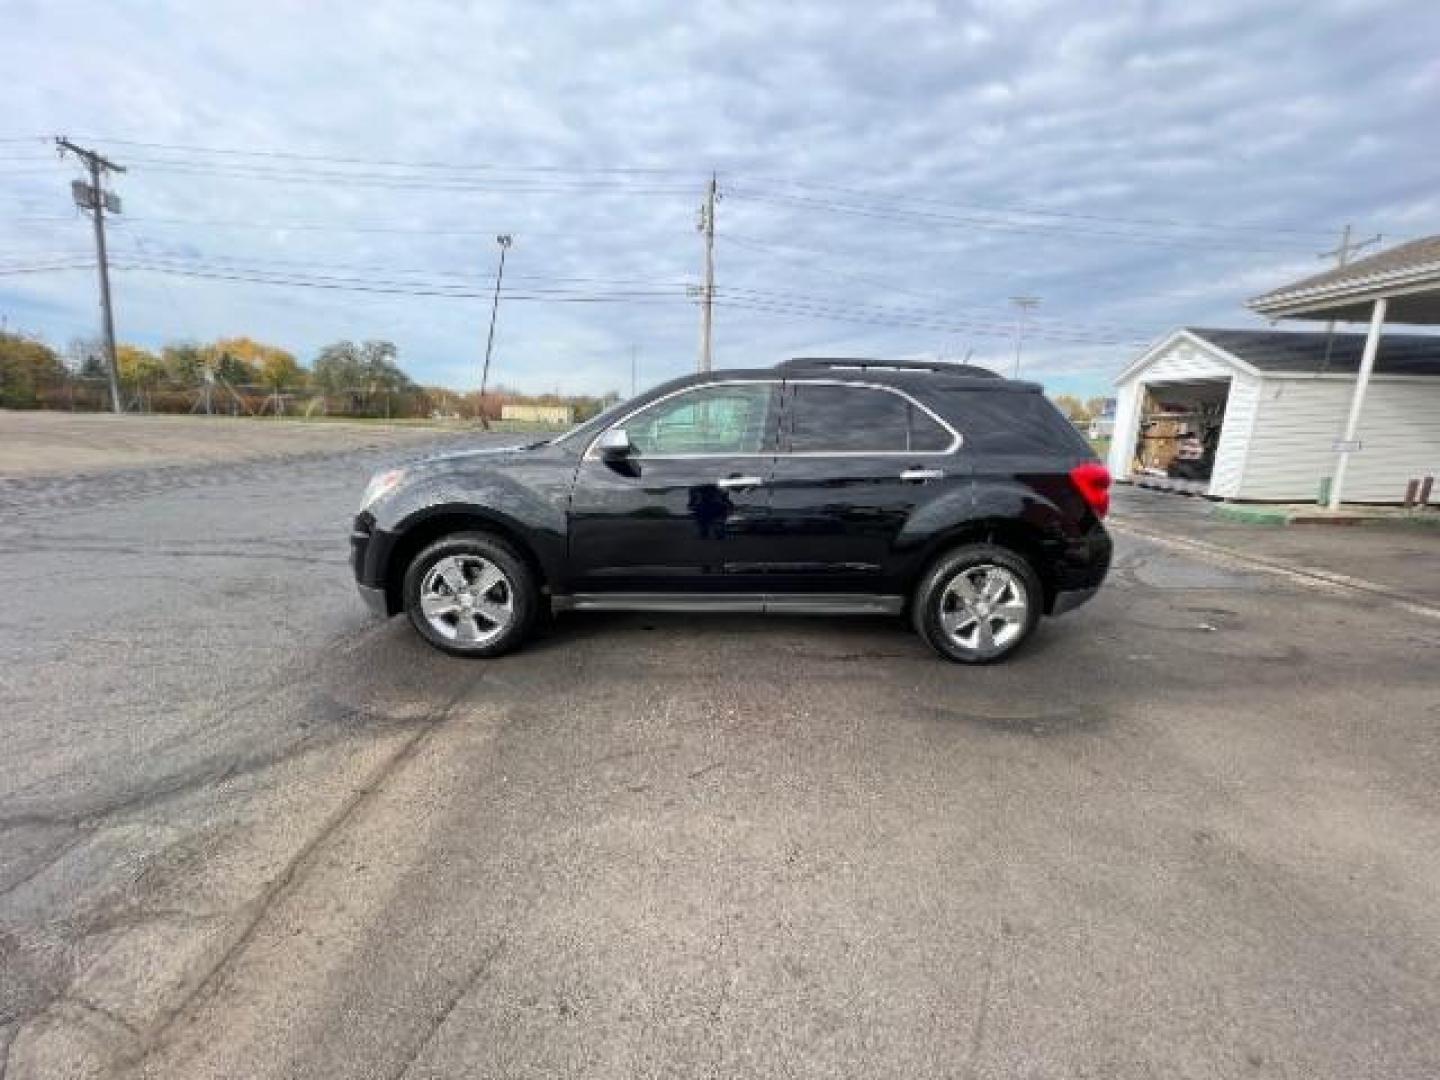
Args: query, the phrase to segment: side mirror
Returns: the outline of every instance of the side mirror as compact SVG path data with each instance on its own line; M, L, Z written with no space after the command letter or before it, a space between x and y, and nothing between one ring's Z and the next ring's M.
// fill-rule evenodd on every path
M612 428L603 433L598 440L597 445L600 455L604 460L611 461L621 460L628 457L634 452L635 448L624 428Z

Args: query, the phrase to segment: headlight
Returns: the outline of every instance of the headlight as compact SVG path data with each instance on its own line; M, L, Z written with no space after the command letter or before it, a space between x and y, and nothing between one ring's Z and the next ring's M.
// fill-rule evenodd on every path
M395 489L400 483L404 476L404 469L394 469L374 474L368 483L364 491L359 509L363 511L367 509L380 499Z

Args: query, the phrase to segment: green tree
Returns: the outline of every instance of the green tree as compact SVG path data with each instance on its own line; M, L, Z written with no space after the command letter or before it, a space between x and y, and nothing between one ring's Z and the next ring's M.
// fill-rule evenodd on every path
M252 384L262 382L265 361L273 357L282 356L294 359L292 354L278 346L267 344L245 336L219 339L207 349L207 360L212 363L218 375L232 384Z
M196 384L201 380L206 360L204 352L200 346L194 343L184 342L168 344L162 348L160 357L165 379L171 382L188 386Z
M67 372L58 354L44 343L26 338L20 335L0 332L0 406L15 408L35 407L39 402L38 395L46 384L55 385L65 380Z
M1066 417L1072 421L1083 421L1089 419L1091 415L1082 401L1073 395L1065 394L1058 394L1053 399L1054 403Z
M293 355L282 350L278 350L261 359L261 382L278 393L292 387L300 386L304 383L306 373Z
M329 344L321 349L313 365L313 380L327 393L351 393L367 397L380 392L401 392L415 389L416 385L399 367L397 361L398 350L391 341L373 340L358 344L347 340Z
M117 363L119 375L122 384L133 389L140 389L154 385L164 375L164 368L159 356L143 347L127 344L117 345Z

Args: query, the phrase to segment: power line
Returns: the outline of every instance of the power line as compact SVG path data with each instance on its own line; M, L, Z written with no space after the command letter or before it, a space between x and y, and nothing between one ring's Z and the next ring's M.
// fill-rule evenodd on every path
M430 267L398 267L390 264L317 262L313 259L283 259L213 254L193 250L183 251L152 244L142 253L146 258L189 265L213 267L270 270L277 268L303 273L327 273L335 271L353 271L459 280L469 282L476 280L476 273L462 268ZM615 286L620 285L683 289L693 285L691 281L642 279L620 277L562 276L517 273L507 270L506 279L551 284L591 284ZM133 236L139 235L132 227L137 219L119 220ZM494 280L495 274L482 273L477 276L484 281Z
M1161 247L1216 251L1242 251L1254 253L1296 254L1299 248L1244 247L1188 242L1183 238L1162 237L1136 232L1105 232L1094 230L1079 230L1041 223L1026 223L960 216L931 211L885 208L841 203L812 197L727 189L732 196L743 200L812 209L820 209L889 221L929 226L939 225L1047 236L1064 235L1095 239L1110 239Z
M809 269L817 276L845 278L883 290L923 300L945 302L952 298L939 292L913 290L879 279L838 270L828 264L821 266L802 256L787 254L783 249L744 237L738 237L727 231L722 238L729 242L739 242L742 246L777 255ZM1115 323L1091 323L1090 329L1110 333L1131 333L1135 328ZM977 314L987 312L984 308L970 308L966 310ZM1002 309L991 308L988 313L997 316L1002 315ZM808 249L817 254L834 255L839 253ZM986 274L987 277L1003 277L1007 275ZM1066 320L1064 325L1073 326L1072 322Z
M366 280L349 276L350 272L397 275L420 280L395 283L423 285L428 281L443 287L447 280L462 288L469 286L458 283L475 281L478 275L454 271L439 271L431 269L411 269L361 264L322 264L287 260L259 260L229 257L192 256L153 248L141 253L140 262L166 267L263 274L277 274L333 280ZM668 290L680 295L694 284L684 281L662 281L620 278L546 276L507 273L506 278L545 285L593 285L615 287L627 286ZM479 274L480 280L493 281L495 274Z
M729 295L717 289L716 304L723 307L809 317L825 320L1001 337L1012 335L1014 327L982 321L947 318L943 313L890 313L858 307L761 296ZM460 299L490 297L490 290L458 287L437 288L405 283L370 282L344 279L323 280L300 276L229 272L127 262L117 264L117 270L161 273L183 277L285 287L371 294ZM549 290L528 289L502 292L504 299L519 302L582 304L603 303L674 304L691 302L685 294L676 290L587 293L577 290ZM1036 329L1031 336L1051 341L1093 345L1136 345L1149 339L1098 338Z
M265 232L283 231L304 232L308 231L371 234L437 236L449 237L494 236L494 229L440 227L357 226L326 222L269 222L262 220L215 220L157 217L137 217L128 220L142 224L169 227L229 228ZM67 216L29 215L0 220L15 222L60 222L75 220ZM535 235L570 236L568 232ZM614 231L634 231L617 227Z
M562 194L578 192L630 195L670 195L687 194L692 190L689 186L642 184L623 178L530 179L501 177L476 179L459 176L424 177L411 175L304 169L280 169L261 166L234 166L226 164L172 162L131 158L132 165L145 166L149 172L210 176L232 180L303 184L331 181L352 186L386 190L418 190L518 194Z
M19 275L77 269L87 269L94 268L96 264L93 260L81 262L60 263L33 265L9 266L0 266L0 275Z
M184 267L152 261L126 260L116 263L116 269L166 274L174 276L324 290L463 299L489 297L492 290L472 287L431 285L412 282L393 282L340 278L323 278L310 275L290 275L253 271ZM506 300L556 302L601 302L658 299L680 302L689 302L681 290L630 290L605 293L587 293L574 289L527 289L501 293Z
M490 172L568 176L650 176L695 177L696 169L658 166L610 166L543 164L508 164L493 162L458 163L452 160L441 161L332 155L278 150L243 149L94 136L91 142L172 153L238 159L237 164L246 168L245 158L379 168L440 171L449 173ZM1108 223L1227 232L1305 236L1328 235L1327 230L1251 224L1226 224L1212 220L1191 220L1160 216L1110 215L1020 204L1000 204L909 196L803 178L753 174L746 179L771 184L838 193L873 202L878 201L901 207L907 203L949 209L957 206L985 212ZM204 163L136 158L157 164L200 165ZM0 142L25 142L31 140L21 137Z
M270 150L251 150L118 139L101 137L91 141L112 145L187 153L225 156L267 158L342 164L441 170L504 171L541 173L580 173L693 176L696 170L658 167L626 166L621 167L611 166L600 167L549 165L504 165L492 163L470 163L459 165L453 161L423 161L351 157Z
M946 321L941 318L923 319L897 319L872 316L855 310L819 309L796 304L746 300L729 300L722 297L716 299L719 306L791 316L806 316L828 321L852 322L860 324L918 329L951 334L961 333L1000 338L1012 338L1014 333L1013 325L975 323L964 321ZM1039 337L1051 342L1093 346L1133 347L1148 344L1150 339L1086 339L1049 333L1032 333L1032 337Z
M911 203L950 209L958 207L989 213L1020 214L1041 217L1049 217L1106 223L1141 225L1213 231L1309 236L1330 235L1326 230L1278 226L1244 225L1225 225L1212 220L1190 221L1175 218L1085 213L1019 204L989 204L912 196L903 196L823 182L774 177L754 176L759 181L798 187L837 192L865 199L886 201L900 205Z

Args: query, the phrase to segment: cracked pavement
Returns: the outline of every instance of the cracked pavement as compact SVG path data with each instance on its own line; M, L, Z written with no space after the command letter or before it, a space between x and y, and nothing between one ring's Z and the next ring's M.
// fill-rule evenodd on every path
M594 615L565 616L519 655L471 664L426 649L403 622L373 623L353 596L345 563L347 522L364 477L395 449L187 469L184 479L56 480L66 498L0 505L0 1050L11 1077L905 1076L1394 1077L1440 1072L1440 674L1440 624L1373 597L1335 594L1119 534L1113 581L1088 608L1053 622L1013 662L979 671L941 664L898 620ZM1365 533L1376 580L1435 575L1434 535ZM1275 551L1273 534L1207 531L1199 518L1124 491L1117 512L1148 527Z

